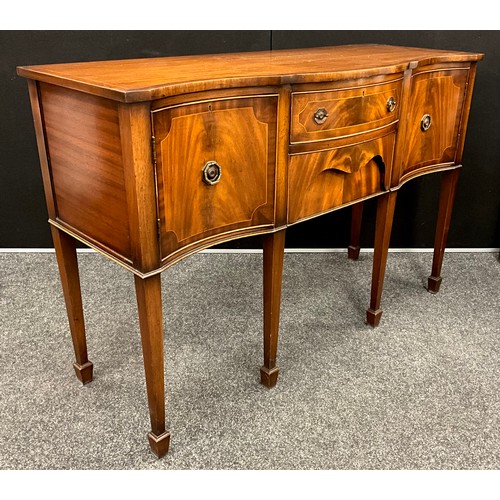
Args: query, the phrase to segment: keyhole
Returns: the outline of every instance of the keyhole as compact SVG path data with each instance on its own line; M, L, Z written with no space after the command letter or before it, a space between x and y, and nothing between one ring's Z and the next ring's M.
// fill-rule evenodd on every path
M211 165L207 170L207 177L209 180L213 180L217 177L218 173L218 169L213 165Z

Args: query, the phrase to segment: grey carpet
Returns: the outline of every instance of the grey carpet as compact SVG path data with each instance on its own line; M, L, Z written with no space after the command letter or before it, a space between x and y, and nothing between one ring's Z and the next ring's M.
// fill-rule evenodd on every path
M72 370L73 355L54 254L0 254L0 469L362 469L479 469L500 467L500 265L494 254L446 254L441 292L435 297L424 290L432 256L428 254L389 254L381 327L374 330L363 323L369 295L372 254L361 254L360 262L349 262L344 254L286 254L285 263L278 365L281 369L277 387L269 391L258 384L261 361L261 254L200 254L189 258L163 274L168 426L172 434L170 453L159 461L149 451L146 436L149 424L132 275L97 254L79 255L90 359L94 362L95 380L85 388L79 384Z

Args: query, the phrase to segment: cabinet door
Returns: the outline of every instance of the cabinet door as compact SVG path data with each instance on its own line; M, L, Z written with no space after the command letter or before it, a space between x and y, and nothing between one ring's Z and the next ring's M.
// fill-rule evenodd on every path
M401 135L404 139L402 160L399 180L403 180L419 173L418 171L427 167L452 165L455 161L458 139L459 128L462 114L469 68L423 70L412 77L408 111L405 118L406 128L406 133Z
M161 249L163 259L185 247L195 248L198 241L203 245L238 234L255 232L260 228L272 226L274 217L274 168L276 153L276 130L277 96L255 96L181 104L153 112L153 124L155 140Z

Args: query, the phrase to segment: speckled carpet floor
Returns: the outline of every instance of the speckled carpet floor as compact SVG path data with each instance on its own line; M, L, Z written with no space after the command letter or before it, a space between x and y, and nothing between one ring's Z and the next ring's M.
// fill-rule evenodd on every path
M79 255L90 359L94 362L95 381L83 388L72 371L73 355L54 254L0 254L0 469L500 469L500 265L495 254L446 254L441 292L435 296L424 291L432 254L389 254L381 326L374 330L363 322L368 303L372 254L362 253L359 262L350 262L344 254L286 254L278 362L281 371L277 387L269 391L258 384L261 361L261 254L198 254L163 273L167 414L172 437L169 455L159 461L150 453L146 437L149 423L132 275L95 253Z

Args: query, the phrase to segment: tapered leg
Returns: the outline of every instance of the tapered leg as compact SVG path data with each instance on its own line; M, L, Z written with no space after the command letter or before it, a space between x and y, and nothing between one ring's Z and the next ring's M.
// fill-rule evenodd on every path
M443 174L441 184L437 225L435 237L433 261L432 266L432 273L428 280L428 291L434 294L438 292L442 281L441 272L443 260L449 229L458 178L460 169L454 169Z
M264 287L263 291L264 303L264 364L260 371L261 373L261 383L269 388L276 386L279 370L276 366L277 346L278 340L282 277L285 237L285 229L281 231L264 236L263 255L263 266L264 278L263 283Z
M66 233L51 225L52 234L60 276L67 312L76 361L73 366L78 379L84 384L91 382L93 377L93 364L88 359L82 302L76 248L76 240Z
M382 313L380 306L384 280L389 245L397 193L395 190L386 194L378 198L374 252L370 307L367 311L367 323L374 327L378 326Z
M162 306L161 297L161 279L159 274L143 279L134 275L139 317L148 401L151 424L151 430L148 434L149 443L153 452L160 458L168 452L170 437L170 433L165 430L165 402L164 379L163 330Z
M351 226L351 231L350 244L348 248L348 258L356 261L359 257L360 249L360 236L362 219L363 209L363 202L352 205Z

